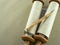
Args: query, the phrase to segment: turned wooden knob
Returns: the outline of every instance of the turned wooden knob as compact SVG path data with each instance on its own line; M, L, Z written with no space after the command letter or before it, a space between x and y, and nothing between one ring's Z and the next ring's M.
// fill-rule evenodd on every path
M34 35L34 39L35 39L42 42L42 43L46 43L48 40L42 36L40 35Z
M39 1L43 3L44 6L44 0L34 0L31 2L38 1Z
M24 34L21 38L26 41L35 42L35 39L30 36L26 36Z

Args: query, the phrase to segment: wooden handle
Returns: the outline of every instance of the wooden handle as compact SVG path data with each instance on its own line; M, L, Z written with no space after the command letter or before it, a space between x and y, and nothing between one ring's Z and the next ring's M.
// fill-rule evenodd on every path
M45 43L49 40L44 37L45 36L39 35L34 35L34 39L41 41L43 43Z
M34 0L31 2L38 1L39 1L43 3L44 6L44 0Z
M35 45L41 45L41 42L39 41L37 41Z
M25 41L24 44L25 45L29 45L31 43L29 41Z
M31 42L35 42L35 39L28 35L29 36L24 35L21 37L23 40L27 40Z

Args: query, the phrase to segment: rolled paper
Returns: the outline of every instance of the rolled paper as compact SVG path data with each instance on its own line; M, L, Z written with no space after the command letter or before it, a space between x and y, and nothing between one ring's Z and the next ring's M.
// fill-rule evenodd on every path
M30 25L35 21L38 19L39 19L42 7L43 3L39 1L34 1L32 7L28 20L27 24L24 31L25 31L25 35L22 36L22 39L28 42L33 42L35 41L33 37L32 39L32 35L35 34L36 29L37 25L35 26L31 29L29 30L31 31L27 32L26 28ZM25 42L25 44L26 44L26 43ZM29 44L30 43L28 43L28 44Z
M30 14L28 19L27 24L25 30L27 33L27 29L26 28L32 24L32 23L38 19L39 19L42 7L43 3L39 1L34 1ZM28 31L29 33L34 34L35 34L35 33L37 26L36 24L35 26Z
M59 4L56 2L55 1L50 2L49 6L46 12L45 15L50 12L53 11L50 16L44 21L41 22L41 24L37 32L38 33L45 35L46 37L49 38L49 35L50 35L57 12L59 7ZM53 10L54 10L54 11Z
M46 20L50 15L53 11L51 11L51 12L45 15L41 18L32 23L27 29L28 32L29 30L30 29L35 26L35 25L40 23L41 22Z
M47 9L47 7L43 7L39 18L40 20L42 16L43 17ZM37 32L41 22L37 25L36 33L37 35Z

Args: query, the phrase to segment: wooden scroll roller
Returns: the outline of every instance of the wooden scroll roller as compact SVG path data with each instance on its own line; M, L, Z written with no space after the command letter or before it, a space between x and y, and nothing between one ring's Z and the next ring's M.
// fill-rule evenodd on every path
M39 19L40 14L43 4L40 0L34 0L34 3L33 3L31 11L28 19L26 27L29 27L27 26L33 23L31 22L33 22L38 19ZM32 36L36 33L35 32L37 25L30 30L32 31L27 32L27 30L23 30L26 32L21 38L25 41L24 45L29 45L30 42L35 42L35 40Z
M51 14L51 16L47 18L47 20L41 22L41 23L36 35L34 35L34 39L36 39L37 40L36 45L41 45L42 43L46 43L48 40L52 29L55 18L59 7L59 3L58 3L55 1L51 1L47 10L45 14L49 13L50 11L54 10ZM44 22L44 23L43 24L43 22ZM40 41L40 42L39 43L39 41Z
M34 38L37 40L35 45L42 45L40 44L45 43L49 40L47 39L42 35L34 35Z

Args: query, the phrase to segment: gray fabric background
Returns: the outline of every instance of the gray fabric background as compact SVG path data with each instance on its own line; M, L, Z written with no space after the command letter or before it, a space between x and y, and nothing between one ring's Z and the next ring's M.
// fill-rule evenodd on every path
M20 37L23 35L24 30L26 23L28 19L29 14L32 4L32 0L0 0L0 45L23 45L23 42ZM44 44L45 45L60 45L60 14L59 16L60 12L60 10L59 8L58 14L57 14L55 22L53 27L52 32L49 39L48 43ZM48 6L48 2L49 1L45 0L45 6Z

